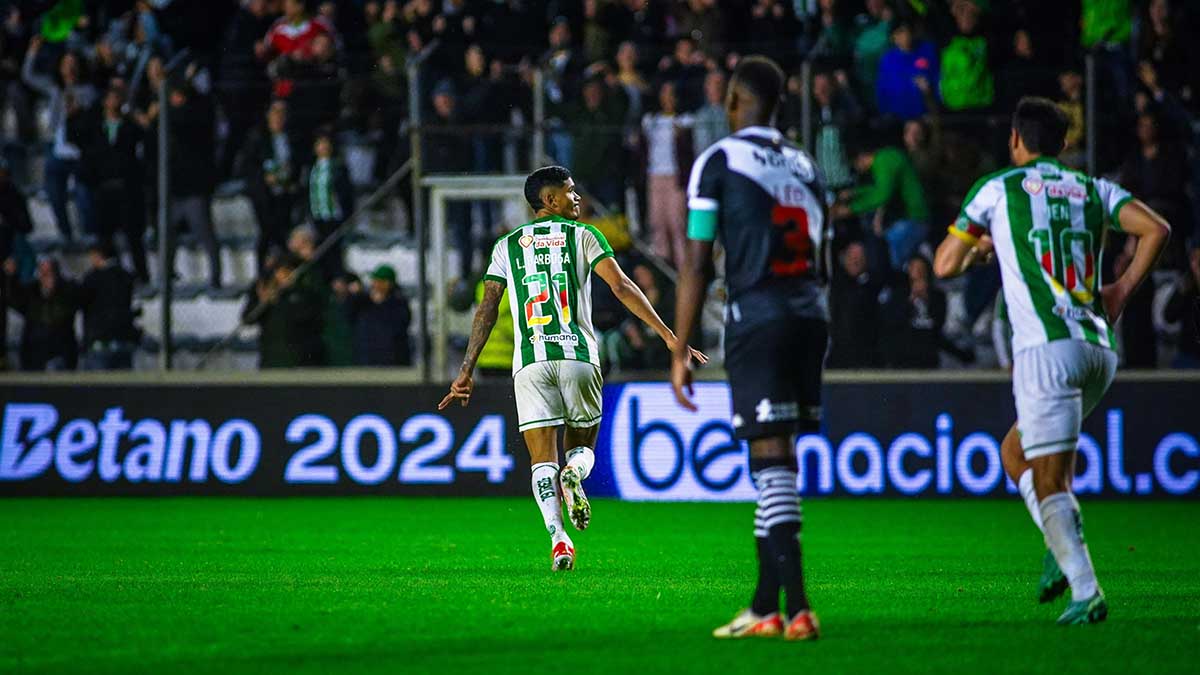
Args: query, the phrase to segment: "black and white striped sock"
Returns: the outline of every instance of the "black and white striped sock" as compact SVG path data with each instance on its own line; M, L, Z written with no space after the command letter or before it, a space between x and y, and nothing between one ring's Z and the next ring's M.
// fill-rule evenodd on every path
M769 554L769 562L773 563L778 587L782 587L786 595L786 611L789 618L810 607L804 589L799 536L801 521L801 511L798 492L796 488L797 472L792 466L769 460L752 460L753 476L759 492L756 516L756 538L765 531L766 550ZM760 580L762 575L760 561Z

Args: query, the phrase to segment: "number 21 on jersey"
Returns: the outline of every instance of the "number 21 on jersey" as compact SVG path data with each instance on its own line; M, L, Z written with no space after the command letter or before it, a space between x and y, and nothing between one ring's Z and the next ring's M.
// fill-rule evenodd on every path
M543 326L548 324L553 320L550 315L542 313L542 306L551 300L552 290L561 310L562 321L563 325L571 323L571 315L569 303L569 296L568 277L566 272L559 272L552 275L547 272L537 272L526 276L521 282L529 288L529 297L525 304L525 313L527 325L531 326Z

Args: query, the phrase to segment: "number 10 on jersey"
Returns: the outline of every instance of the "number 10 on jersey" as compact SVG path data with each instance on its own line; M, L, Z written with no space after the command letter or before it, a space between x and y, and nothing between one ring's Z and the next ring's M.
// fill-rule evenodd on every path
M560 308L563 324L569 324L571 320L568 291L568 277L566 272L557 272L552 275L547 272L538 272L525 276L522 282L529 290L529 297L525 304L526 321L529 326L543 326L549 324L553 318L549 315L542 313L542 304L551 301L551 282L553 282L553 291Z

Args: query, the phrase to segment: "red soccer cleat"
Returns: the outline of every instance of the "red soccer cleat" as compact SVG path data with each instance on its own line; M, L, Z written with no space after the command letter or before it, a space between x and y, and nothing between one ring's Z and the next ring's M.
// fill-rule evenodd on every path
M554 544L552 551L552 570L556 571L569 570L573 569L575 558L575 551L572 545L566 540L561 540Z
M819 635L819 624L816 615L810 610L805 610L798 613L791 621L787 627L784 637L785 640L793 641L814 640L818 639Z

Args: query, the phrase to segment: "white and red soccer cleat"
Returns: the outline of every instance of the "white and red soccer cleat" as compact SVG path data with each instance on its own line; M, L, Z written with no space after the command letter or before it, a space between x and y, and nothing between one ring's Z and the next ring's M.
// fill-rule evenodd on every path
M577 530L585 530L590 522L590 505L582 486L582 480L575 469L569 466L561 471L560 478L563 499L571 522Z
M770 638L777 637L783 633L784 628L782 620L778 613L761 616L754 613L751 609L747 608L730 622L715 629L712 634L715 638L724 639L753 638L753 637Z
M569 540L561 540L554 543L552 551L552 570L557 571L569 570L573 569L575 558L575 550Z
M791 621L787 627L784 638L790 641L817 640L819 636L819 624L816 615L810 610L805 610L798 613Z

